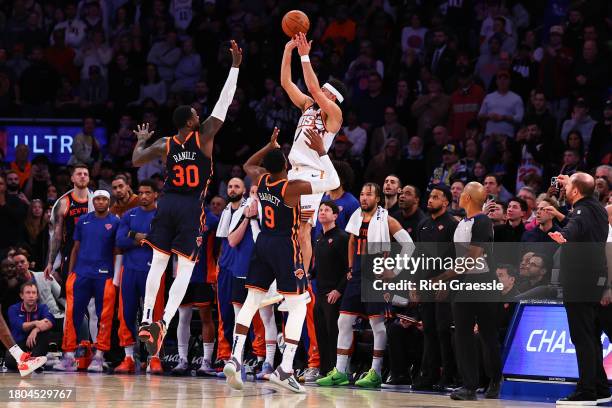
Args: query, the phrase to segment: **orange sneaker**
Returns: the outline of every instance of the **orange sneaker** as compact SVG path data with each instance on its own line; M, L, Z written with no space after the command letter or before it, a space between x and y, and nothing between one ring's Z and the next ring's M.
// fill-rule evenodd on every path
M160 358L158 356L154 356L150 358L148 367L147 368L147 373L150 373L156 375L161 375L164 373Z
M37 369L41 367L46 363L47 359L45 356L35 357L31 357L29 353L23 353L18 364L18 369L21 375L22 376L26 376L30 374Z
M133 358L129 356L126 356L120 365L118 366L114 369L114 373L121 374L131 374L135 373L135 362Z

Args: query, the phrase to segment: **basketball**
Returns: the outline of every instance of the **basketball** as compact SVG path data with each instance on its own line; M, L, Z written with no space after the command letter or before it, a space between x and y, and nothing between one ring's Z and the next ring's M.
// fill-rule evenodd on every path
M303 12L299 10L292 10L285 14L282 20L282 29L286 35L292 38L300 32L307 33L310 27L310 22L308 16Z

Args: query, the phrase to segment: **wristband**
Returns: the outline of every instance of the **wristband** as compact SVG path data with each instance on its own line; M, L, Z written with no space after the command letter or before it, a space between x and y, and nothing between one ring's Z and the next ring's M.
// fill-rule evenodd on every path
M309 55L304 55L300 56L301 63L302 62L306 62L310 63Z

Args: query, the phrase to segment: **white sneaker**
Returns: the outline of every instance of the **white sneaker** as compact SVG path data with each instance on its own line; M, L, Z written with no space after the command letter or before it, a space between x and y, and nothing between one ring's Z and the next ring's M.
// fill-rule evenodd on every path
M314 382L321 377L319 368L315 367L310 367L305 370L300 378L303 382L308 383L312 383Z
M57 371L70 372L76 372L78 368L77 363L74 357L69 357L65 355L53 365L53 370Z
M171 370L171 375L182 376L187 375L189 372L189 363L184 359L180 359L178 364Z
M88 372L93 372L100 373L104 371L104 359L101 357L93 357L93 358L87 369Z
M242 367L236 358L232 357L225 365L223 371L227 382L230 387L237 390L242 390L244 385L242 378Z
M270 375L269 381L280 386L289 390L296 393L306 393L305 388L299 384L292 373L285 373L280 366Z
M207 360L202 360L201 366L197 369L197 372L196 372L198 376L217 376L216 370L213 368L211 362Z
M22 377L26 376L30 374L40 367L44 366L47 360L46 356L30 357L30 353L22 353L18 366L18 369Z

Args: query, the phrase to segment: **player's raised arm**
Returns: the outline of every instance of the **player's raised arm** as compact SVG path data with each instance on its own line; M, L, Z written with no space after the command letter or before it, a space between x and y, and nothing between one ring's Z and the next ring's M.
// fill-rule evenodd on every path
M336 101L341 103L344 99L341 93L332 85L328 83L323 86L335 97L331 99L326 96L319 84L318 80L310 62L309 55L312 41L307 40L305 34L300 32L295 37L293 41L297 44L298 52L300 56L304 78L307 87L310 94L321 109L327 116L325 120L325 125L329 131L335 133L339 131L342 123L342 112Z
M44 275L47 280L52 280L53 265L60 250L62 241L64 224L64 213L67 211L65 199L61 199L52 209L54 213L52 218L53 222L49 229L53 232L50 236L49 241L49 249L47 261L47 264L44 270Z
M261 167L261 163L266 154L270 151L276 149L281 148L277 141L279 129L275 127L271 136L270 142L261 149L251 156L243 166L243 169L255 184L261 175L267 172L265 168Z
M132 159L133 166L139 167L154 159L161 157L165 157L166 151L165 147L167 142L167 138L161 138L148 147L144 147L146 143L154 133L153 131L149 132L149 124L145 123L137 126L137 130L133 131L137 138L137 142L133 152Z
M285 201L287 205L294 206L298 204L300 196L306 194L311 194L322 193L336 189L340 186L340 179L324 147L323 140L316 130L309 128L304 128L305 134L308 139L307 145L311 149L317 152L321 160L323 171L323 176L321 179L308 181L300 180L291 180L287 185L285 196Z
M218 100L213 109L212 113L206 120L201 123L199 131L200 143L203 152L206 157L211 158L213 149L214 137L221 127L225 119L229 107L234 98L234 94L236 89L239 70L239 67L242 61L242 49L238 47L236 42L232 39L230 51L232 56L232 66L225 83L222 89Z
M291 39L285 46L285 47L282 59L280 75L280 80L282 88L286 91L293 104L299 108L302 112L314 102L309 96L300 91L300 89L292 82L291 73L291 58L293 49L298 45Z

